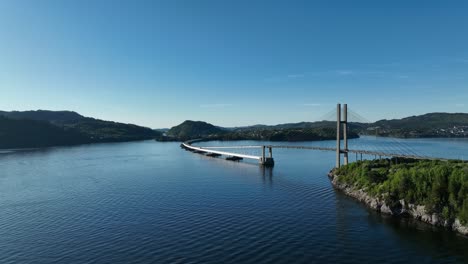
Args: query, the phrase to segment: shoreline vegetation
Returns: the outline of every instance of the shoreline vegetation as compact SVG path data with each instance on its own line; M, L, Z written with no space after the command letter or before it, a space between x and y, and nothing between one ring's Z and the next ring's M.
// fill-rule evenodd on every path
M440 226L451 229L468 237L468 163L460 161L440 161L393 158L391 159L358 161L331 171L328 175L333 186L347 195L355 198L375 210L385 214L389 214L394 216L411 217L435 226Z

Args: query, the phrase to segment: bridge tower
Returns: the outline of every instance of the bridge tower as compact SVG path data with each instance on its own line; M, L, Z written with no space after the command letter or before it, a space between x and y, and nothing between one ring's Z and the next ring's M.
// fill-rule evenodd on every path
M343 104L343 109L341 108L341 104L337 104L337 122L336 153L336 167L339 168L341 164L341 153L343 153L344 159L344 165L348 165L348 144L347 133L348 129L347 120L347 104ZM343 132L344 149L341 149L341 135L343 129ZM343 112L343 116L342 114L341 112Z
M262 156L260 160L260 164L267 167L273 167L274 165L274 161L272 151L272 147L270 146L262 146ZM265 153L265 149L268 148L269 152L269 157L266 157Z

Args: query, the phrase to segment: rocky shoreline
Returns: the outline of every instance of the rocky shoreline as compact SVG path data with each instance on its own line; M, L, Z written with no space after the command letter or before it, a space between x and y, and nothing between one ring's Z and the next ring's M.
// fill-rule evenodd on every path
M425 206L407 203L403 200L401 200L395 205L387 205L384 200L370 195L362 189L359 190L348 184L338 182L339 176L335 174L332 170L328 175L334 188L339 189L347 195L352 197L364 203L371 208L379 212L396 216L409 216L435 226L442 226L453 230L465 236L468 236L468 225L462 225L458 218L451 221L442 218L436 214L431 214L425 211Z

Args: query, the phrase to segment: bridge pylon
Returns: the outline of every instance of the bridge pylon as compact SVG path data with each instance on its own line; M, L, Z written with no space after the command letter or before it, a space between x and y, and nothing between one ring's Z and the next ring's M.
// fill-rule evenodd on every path
M272 154L272 146L262 146L262 157L260 159L260 164L264 166L270 167L274 166L274 160ZM265 149L268 148L269 152L269 157L266 157L265 153Z
M344 104L342 110L340 102L337 105L337 122L336 145L336 166L338 169L341 165L341 153L343 153L344 159L343 158L344 164L345 165L349 164L348 163L348 141L347 134L348 130L347 119L347 104ZM341 148L341 134L343 131L343 137L344 145L342 150ZM343 116L342 114L343 111Z

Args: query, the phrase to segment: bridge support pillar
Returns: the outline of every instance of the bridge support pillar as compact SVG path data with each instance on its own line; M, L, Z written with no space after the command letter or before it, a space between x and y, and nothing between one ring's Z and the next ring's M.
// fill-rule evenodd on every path
M336 148L336 168L340 168L341 150L340 142L341 140L341 104L337 104L337 130Z
M274 165L274 159L269 157L266 157L264 160L263 157L260 161L260 165L268 167L273 167Z
M343 119L342 121L341 110L341 104L337 104L337 128L336 137L337 135L336 142L336 166L338 169L341 165L341 153L343 153L344 159L343 158L344 164L344 165L348 165L349 160L348 157L348 146L347 129L348 131L347 122L347 104L343 104ZM341 133L343 133L344 148L345 149L341 149ZM343 132L342 131L343 128Z
M270 146L268 146L269 153L269 157L266 157L265 152L266 146L262 146L262 156L260 160L260 165L270 167L274 166L274 160L272 156L272 147Z
M347 130L348 130L347 123L347 104L344 104L343 109L343 122L342 120L343 126L343 130L344 148L344 165L348 165L348 147Z

